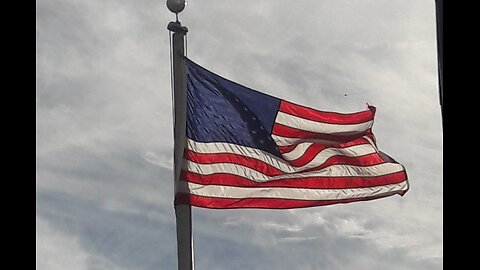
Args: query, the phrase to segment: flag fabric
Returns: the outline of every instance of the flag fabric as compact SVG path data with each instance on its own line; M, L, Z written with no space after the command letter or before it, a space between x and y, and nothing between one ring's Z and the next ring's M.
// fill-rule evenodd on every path
M403 196L409 188L405 167L377 149L376 140L372 132L375 112L375 107L369 105L366 110L353 113L342 113L321 111L292 103L248 88L226 79L209 71L186 58L187 74L187 107L186 140L181 175L176 187L175 203L208 208L262 208L279 209L308 207L370 200L398 194Z

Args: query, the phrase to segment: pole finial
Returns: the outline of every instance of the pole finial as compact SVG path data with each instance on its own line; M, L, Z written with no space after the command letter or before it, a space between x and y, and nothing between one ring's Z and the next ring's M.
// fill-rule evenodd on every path
M185 0L167 0L166 3L168 9L172 12L178 15L178 13L182 11L185 7Z

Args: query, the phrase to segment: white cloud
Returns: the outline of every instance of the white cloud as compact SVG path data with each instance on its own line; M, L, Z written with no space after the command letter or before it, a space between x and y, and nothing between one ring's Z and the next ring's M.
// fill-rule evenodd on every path
M57 231L50 226L46 220L37 216L36 221L36 270L62 270L66 269L77 270L88 270L92 269L101 270L121 270L114 263L100 256L92 254L87 250L84 249L79 242L78 236L70 235L69 234Z

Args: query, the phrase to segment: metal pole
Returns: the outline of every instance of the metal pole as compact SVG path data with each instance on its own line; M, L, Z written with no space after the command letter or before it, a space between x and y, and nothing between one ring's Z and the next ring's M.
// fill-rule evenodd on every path
M442 118L442 125L443 123L443 0L435 0L436 14L436 18L437 40L437 53L438 65L439 87L439 94L441 110Z
M185 144L186 124L186 68L184 56L184 37L189 29L183 26L177 21L169 23L167 29L173 32L173 43L172 48L174 84L174 166L175 195L176 193L183 161L183 153ZM191 213L191 209L190 205L175 205L177 239L178 270L193 270L193 251Z

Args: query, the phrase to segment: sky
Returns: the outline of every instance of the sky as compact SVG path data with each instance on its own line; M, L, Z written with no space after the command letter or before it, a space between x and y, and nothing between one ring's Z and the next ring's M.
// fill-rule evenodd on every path
M178 19L187 27L187 53L189 58L215 73L246 86L289 101L321 110L344 112L364 110L367 103L377 108L373 129L379 148L405 166L409 177L410 189L404 197L396 196L370 201L291 210L236 209L232 210L192 209L196 269L278 269L437 270L443 268L443 156L442 119L439 105L435 21L435 2L431 0L369 0L362 1L330 0L190 0ZM163 1L143 0L36 0L36 270L112 270L177 269L175 221L173 202L173 127L168 23L176 18Z

